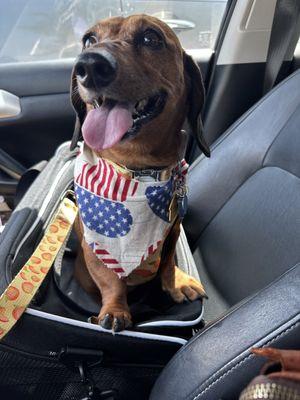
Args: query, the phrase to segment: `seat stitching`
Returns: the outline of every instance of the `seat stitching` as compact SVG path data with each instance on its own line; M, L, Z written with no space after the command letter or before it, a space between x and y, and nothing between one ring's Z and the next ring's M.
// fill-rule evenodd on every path
M264 167L259 170L261 170L269 168L272 168L280 170L298 179L299 180L300 180L300 176L297 175L293 172L287 169L283 168L279 166L273 165L269 164L271 165L262 166Z
M267 95L263 97L227 129L224 134L220 136L217 140L211 147L211 152L213 151L224 141L232 134L235 132L236 128L240 126L256 109L262 103L267 99L283 85L290 80L294 76L298 75L299 71L292 74L270 91ZM195 245L192 246L194 250L202 235L206 229L219 212L236 192L243 186L246 181L258 171L264 167L264 162L266 158L268 153L276 140L280 135L283 129L290 120L291 117L295 114L299 107L296 107L290 114L288 119L280 130L273 139L271 143L266 150L266 151L261 160L255 168L253 172L249 171L251 175L248 175L244 181L239 184L220 207L216 212L205 225L195 240ZM206 160L206 158L203 153L191 164L189 171L191 171L195 168L202 162Z
M262 165L257 169L242 182L239 185L229 196L225 203L224 202L203 228L194 245L193 247L194 251L196 247L199 247L199 244L206 230L213 221L223 210L229 202L239 191L246 184L258 173L261 171L265 171L267 169L278 169L299 179L300 179L300 177L294 174L294 173L279 166L273 165ZM201 254L203 258L205 262L203 254Z
M211 151L214 151L230 134L234 132L236 128L242 124L246 118L250 115L264 102L276 92L285 84L300 73L300 71L298 70L291 75L285 79L273 88L268 94L264 96L248 110L223 133L211 146ZM196 160L191 164L190 171L195 168L198 164L206 159L203 153L198 156Z
M186 351L189 347L203 335L211 329L233 314L238 311L250 302L254 301L258 297L260 296L262 292L270 288L281 280L287 275L298 268L300 267L300 263L296 263L290 268L266 286L250 296L242 300L237 304L233 307L220 318L205 328L198 334L191 338L186 345L183 346L173 357L169 362L168 367L172 366L176 362L179 360L182 355L182 353Z
M225 372L208 386L203 390L195 396L194 395L193 400L196 400L206 392L211 389L212 385L213 386L238 367L246 361L251 358L254 357L254 354L250 354L241 360L235 365ZM273 338L264 344L262 347L265 347L287 333L298 325L300 324L300 320ZM205 385L205 383L211 379L219 373L217 372L208 379L201 386Z
M264 168L270 168L268 167L262 167L258 166L255 170L242 181L230 194L224 203L220 205L220 206L213 216L212 215L203 228L197 238L193 247L193 250L200 245L199 244L201 237L212 222L228 203L239 190L250 180L253 176Z
M293 116L297 113L299 113L299 104L298 107L290 114L289 118L281 128L280 130L277 134L273 139L266 151L262 160L262 162L261 166L263 167L267 157L276 140L279 138L282 133L284 128L286 128L287 125L290 121Z

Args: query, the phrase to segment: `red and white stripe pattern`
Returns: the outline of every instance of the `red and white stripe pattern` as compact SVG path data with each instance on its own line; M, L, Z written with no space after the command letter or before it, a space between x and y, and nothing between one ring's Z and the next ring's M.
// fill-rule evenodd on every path
M186 175L188 171L189 165L184 158L182 161L181 159L181 162L177 164L177 165L174 169L175 173L182 175Z
M118 261L112 257L108 251L102 247L100 243L95 242L92 244L93 250L93 251L97 257L97 258L101 260L107 268L111 269L121 278L126 276L126 273L124 269L120 266Z
M120 265L118 261L112 257L108 251L102 247L100 243L94 242L91 246L98 259L100 259L106 267L113 270L120 278L125 277L127 276L125 271ZM156 245L153 245L153 244L149 246L146 253L142 256L141 263L145 261L148 257L154 254L162 242L161 240L157 241Z
M80 174L75 178L75 182L82 187L86 188L89 191L105 198L116 201L126 201L128 196L134 196L138 187L138 182L134 180L125 177L114 169L112 165L100 157L96 165L90 165L84 162Z
M147 250L147 251L142 257L141 262L145 261L149 256L153 255L158 248L162 242L160 239L159 241L157 241L156 245L154 244L150 245Z

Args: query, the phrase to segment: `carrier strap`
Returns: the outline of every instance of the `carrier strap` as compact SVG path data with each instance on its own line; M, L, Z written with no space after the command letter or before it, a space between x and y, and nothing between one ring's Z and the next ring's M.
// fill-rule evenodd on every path
M60 249L67 238L70 231L75 220L78 210L74 200L74 195L71 199L66 196L61 202L55 214L46 229L42 239L31 256L0 297L0 339L2 339L13 327L29 305L48 273Z

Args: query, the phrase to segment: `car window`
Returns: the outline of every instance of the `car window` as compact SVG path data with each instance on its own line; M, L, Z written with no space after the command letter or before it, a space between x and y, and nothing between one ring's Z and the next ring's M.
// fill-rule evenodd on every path
M144 13L155 16L163 20L172 27L178 36L184 48L189 49L213 49L225 9L227 0L211 0L171 1L149 0L145 1L123 0L11 0L0 2L0 63L5 63L25 61L53 60L73 57L81 51L80 38L85 30L98 20L113 16L126 16L131 14Z

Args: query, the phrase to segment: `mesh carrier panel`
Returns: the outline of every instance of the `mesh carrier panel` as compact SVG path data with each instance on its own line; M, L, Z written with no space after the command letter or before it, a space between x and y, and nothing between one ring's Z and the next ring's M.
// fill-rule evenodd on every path
M80 400L86 397L87 391L81 380L80 375L78 370L69 368L55 360L46 359L28 356L11 351L0 351L0 387L1 399L20 400ZM159 369L151 367L137 366L115 366L111 367L98 365L93 367L89 368L89 375L95 384L98 393L111 390L115 391L115 400L139 400L148 399L151 388L160 371Z

